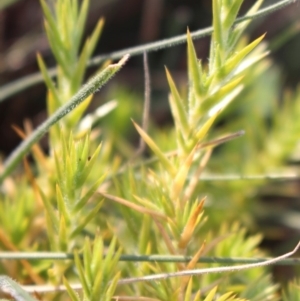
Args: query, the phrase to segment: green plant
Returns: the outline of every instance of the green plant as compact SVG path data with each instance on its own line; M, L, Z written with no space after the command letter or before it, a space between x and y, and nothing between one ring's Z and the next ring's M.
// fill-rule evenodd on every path
M39 55L38 62L48 90L47 99L49 119L29 137L21 129L16 129L25 140L20 147L4 164L4 170L0 177L3 187L0 199L1 232L0 242L3 249L13 251L21 250L63 252L69 256L47 263L40 258L32 263L24 259L13 266L4 263L0 266L1 272L22 282L53 286L51 290L63 283L68 295L56 293L54 299L97 300L146 298L153 300L279 300L278 285L273 282L269 272L264 266L278 261L294 254L299 246L291 252L267 262L235 267L205 267L197 261L205 255L223 257L251 257L263 254L259 249L260 236L247 234L245 229L233 221L238 216L229 205L227 214L220 210L217 204L208 205L218 197L223 203L235 204L236 192L243 189L245 194L258 188L245 183L212 189L201 180L205 169L214 172L229 172L234 163L218 167L219 161L232 162L232 140L242 134L237 125L250 125L244 113L240 118L225 120L225 132L217 126L223 115L230 116L231 102L239 103L234 108L238 111L239 105L257 83L257 79L268 67L266 47L262 45L263 35L250 43L243 35L252 17L258 11L261 1L255 4L243 19L237 19L242 0L213 0L214 17L209 61L207 65L198 60L191 36L187 31L188 73L189 86L186 94L180 92L167 68L166 74L170 89L169 102L175 127L164 133L155 128L148 131L133 120L133 125L154 156L149 161L132 153L132 159L128 161L128 152L120 152L121 137L106 135L100 147L96 129L82 130L80 122L93 94L125 64L128 56L123 57L118 64L105 64L97 75L81 88L85 70L100 34L103 22L100 20L95 30L79 52L88 5L86 0L79 6L76 0L56 0L52 7L42 0L41 3L45 17L45 26L50 45L58 65L55 81ZM261 159L252 167L254 155L242 163L245 170L261 170L267 156L272 164L278 166L294 148L296 140L291 134L287 139L290 145L274 150L274 146L284 130L292 131L292 126L285 122L291 111L298 112L298 102L291 102L280 117L274 118L273 134L268 138L272 147L264 151ZM172 262L120 262L121 254L169 254ZM0 279L1 286L17 300L33 299L14 282L5 276ZM31 165L24 159L24 173L17 181L8 176L17 164L31 148L35 163ZM44 154L36 143L46 130L50 130L50 155ZM172 256L190 256L188 261L178 262L172 260ZM257 116L257 130L264 129L261 116ZM82 293L77 295L73 284L79 282ZM213 150L222 144L222 153L214 155ZM113 147L117 139L119 147ZM10 222L14 212L16 219ZM206 194L214 196L207 200ZM231 272L224 275L216 272ZM247 147L253 147L253 140ZM117 126L114 133L119 134ZM167 134L168 144L164 141Z

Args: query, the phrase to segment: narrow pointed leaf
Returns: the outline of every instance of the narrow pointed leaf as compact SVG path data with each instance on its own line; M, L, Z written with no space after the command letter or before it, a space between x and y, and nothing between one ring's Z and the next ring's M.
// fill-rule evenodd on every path
M226 301L233 300L233 292L229 292L224 294L219 298L218 297L218 301Z
M82 173L80 174L76 180L77 185L82 186L83 184L87 179L87 178L91 171L94 166L97 159L100 151L101 149L101 144L99 144L99 145L88 162L86 164L84 168Z
M138 244L138 250L140 254L147 254L146 251L149 245L150 239L150 233L151 225L150 227L151 221L150 216L146 215L143 216L143 217L141 229L139 233Z
M233 0L230 8L228 12L227 10L226 17L222 23L224 27L228 30L232 27L236 19L238 13L243 2L243 0L235 0L234 2Z
M57 21L53 16L49 7L46 3L45 0L40 0L40 2L43 12L43 14L46 20L49 24L49 28L51 28L51 29L55 35L55 37L57 41L60 40L60 36L59 32L57 28Z
M240 51L232 56L226 63L222 68L224 70L222 71L224 74L228 74L231 72L237 67L238 67L243 58L253 50L261 41L264 38L265 34L264 34L245 47Z
M89 95L81 104L79 104L77 108L73 110L71 118L69 118L69 126L72 127L76 127L78 123L82 117L84 113L90 104L93 98L93 95ZM92 128L90 127L88 130L89 130Z
M214 287L208 294L204 301L213 301L217 290L217 287Z
M46 170L49 171L50 168L48 163L47 160L46 156L43 151L41 147L37 144L35 144L34 146L33 144L32 150L33 156L35 161L38 165L39 170L42 172ZM26 139L27 135L22 129L15 125L12 125L12 128L22 140ZM28 134L29 133L31 132L26 129L26 124L27 122L25 120L25 130ZM28 126L31 127L31 124Z
M56 171L56 173L58 184L62 186L64 182L64 175L63 175L61 163L56 152L54 150L54 156Z
M200 129L196 132L195 136L195 140L199 142L201 142L204 138L214 123L214 122L219 114L219 112L216 112L215 114L209 117L208 118L203 125L201 125Z
M234 72L235 77L237 75L243 74L244 71L248 68L255 64L261 60L269 54L269 52L263 52L263 53L256 55L252 57L246 58L238 67ZM262 68L262 65L261 66Z
M199 289L194 296L194 297L193 301L200 301L201 292Z
M213 31L213 44L215 44L210 46L214 47L218 45L222 47L220 48L223 49L223 30L221 16L222 16L221 11L221 1L217 0L213 0Z
M76 19L78 16L79 7L78 5L78 1L71 0L71 4L70 6L72 15L72 19L76 20Z
M111 241L108 249L105 255L105 260L104 258L102 267L103 271L110 271L111 269L112 260L115 259L117 259L116 263L119 259L120 258L116 258L115 250L117 241L116 236L114 236Z
M85 276L87 283L91 284L92 283L94 278L92 260L93 257L91 248L91 243L89 238L85 238L85 241L83 251L83 259L85 272Z
M192 290L192 279L191 277L188 283L187 289L185 290L185 294L184 301L189 301L191 300Z
M76 91L80 86L82 82L86 68L87 62L89 58L88 43L88 41L87 41L83 48L83 49L78 59L78 62L76 68L72 77L72 81L71 83L73 92L74 91Z
M94 278L99 272L102 269L104 256L103 251L104 248L102 238L97 236L96 236L93 247L91 263L90 264L91 268L91 272Z
M181 235L180 239L178 243L178 247L182 249L186 248L187 245L191 239L194 231L199 221L199 217L203 207L205 198L203 199L202 199L193 212L192 211L189 219Z
M188 67L189 83L192 87L196 93L196 98L198 101L199 97L204 93L202 86L201 77L201 69L199 65L196 53L191 37L189 30L187 33L188 57ZM195 104L190 102L189 106L189 110L193 110L195 108Z
M38 52L37 57L37 61L41 72L43 76L45 82L52 95L55 105L54 106L56 110L61 104L59 95L57 90L49 74L46 66L40 54Z
M59 247L60 251L65 252L69 251L68 250L69 243L68 242L69 235L68 234L68 226L66 225L66 221L64 216L62 215L60 215L59 226L58 239L59 243Z
M202 255L203 255L204 248L205 246L205 241L199 248L197 252L194 255L190 262L188 263L187 268L189 269L193 269L195 268L197 263L198 263L201 256Z
M97 45L98 41L103 29L104 24L104 20L102 17L98 22L93 32L88 41L88 50L89 54L88 55L89 57L93 54L94 50Z
M46 22L45 27L49 43L53 54L59 66L63 72L66 77L71 78L72 74L72 70L70 68L70 59L67 58L66 53L64 45L56 40L52 31L49 27L48 29L48 25Z
M85 27L86 20L89 6L89 0L83 0L79 11L79 15L77 21L77 29L76 34L74 39L75 45L75 49L79 50L80 44L82 39L83 31Z
M56 191L57 207L60 214L60 215L64 217L67 224L70 224L70 218L66 203L61 192L59 185L57 183L56 187Z
M236 25L233 30L229 38L228 45L232 50L236 44L238 40L241 36L245 30L247 26L251 23L251 19L244 21L243 22ZM247 13L246 16L253 15L259 9L262 4L264 0L257 0Z
M112 195L110 195L101 191L99 191L97 192L106 198L123 205L136 211L145 214L149 214L150 216L159 217L165 219L167 219L167 216L159 212L145 208L127 200L123 198Z
M81 260L79 256L77 251L75 251L74 254L74 259L76 267L78 271L79 276L83 291L86 296L89 296L90 293L90 289L85 277L85 272L83 266L82 268Z
M93 285L92 289L92 293L93 295L98 297L98 300L103 300L103 297L106 293L107 284L105 280L104 282L104 277L105 277L103 268L101 266L101 268L95 276Z
M180 166L178 171L174 179L171 189L170 194L171 192L171 199L175 199L177 197L181 198L180 197L181 194L185 183L187 179L188 174L191 166L192 165L195 152L196 149L194 148L190 153L181 166Z
M130 55L125 55L117 64L110 65L97 75L93 78L85 85L65 104L61 107L43 123L23 142L18 146L15 150L7 159L4 163L4 167L3 171L0 175L0 185L6 177L10 174L21 160L22 160L23 156L27 154L34 143L36 143L49 129L49 128L55 124L61 119L68 114L73 110L83 101L90 95L94 93L102 87L115 73L119 71L126 62L129 56Z
M173 241L169 234L166 230L162 225L162 224L155 219L154 218L155 224L156 224L165 243L169 251L172 255L177 255L177 248L173 245Z
M105 295L106 295L105 300L105 301L109 301L113 299L114 294L118 284L118 280L120 279L121 273L120 271L116 273L114 277L111 281Z
M84 195L75 205L72 210L73 213L76 213L83 209L84 207L97 190L102 182L104 181L105 177L105 175L102 175L91 187L88 191L84 193Z
M103 201L101 201L91 210L89 214L84 217L82 221L80 221L80 224L73 230L71 234L71 238L74 238L81 233L81 232L91 219L93 219L96 215L102 206L103 205Z
M84 142L80 144L80 150L78 147L78 151L77 158L78 159L77 166L76 175L83 172L89 155L89 134L87 134L84 139ZM75 184L77 180L76 178L75 182ZM76 185L80 186L79 184Z
M206 112L210 110L214 107L216 107L220 104L220 100L224 99L224 98L228 97L229 93L230 93L239 86L243 78L244 77L240 76L232 81L225 85L221 88L217 90L209 96L205 100L202 105L201 111L206 113ZM212 116L211 112L209 115Z
M74 176L73 169L73 162L71 162L71 160L69 156L68 155L65 159L65 164L66 162L65 169L65 187L69 203L69 206L71 206L74 200L75 194L75 189L78 187L74 187L73 174Z
M240 85L238 86L227 94L220 102L210 109L208 115L211 116L212 116L219 112L222 112L237 95L243 90L243 87L244 86Z
M173 80L167 68L166 71L167 78L171 92L172 98L169 98L171 108L174 120L177 127L181 129L182 135L186 137L189 131L188 121L187 114L187 110L184 105L182 100L177 89Z
M67 292L72 301L81 301L81 299L79 297L78 293L74 290L73 289L70 285L66 278L64 277L63 276L63 281L65 288L66 286Z
M148 200L144 198L142 198L136 195L133 195L134 198L142 205L146 208L148 208L152 210L157 211L159 210L159 207L154 203L153 202L153 201Z
M175 170L168 158L165 155L159 148L148 134L133 121L132 121L135 127L142 138L158 158L162 164L167 170L170 174L175 175Z
M52 229L53 227L58 234L59 225L59 221L58 218L48 197L46 197L40 188L38 188L39 192L40 195L44 205L46 212L47 217L48 217L52 224Z

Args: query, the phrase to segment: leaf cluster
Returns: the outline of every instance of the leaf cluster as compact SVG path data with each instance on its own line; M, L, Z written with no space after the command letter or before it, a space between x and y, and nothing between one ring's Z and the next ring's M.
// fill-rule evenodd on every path
M7 276L0 276L0 288L17 300L34 300L30 295L7 275L25 284L30 283L42 288L41 293L45 293L47 284L59 288L63 283L64 293L53 292L55 300L176 300L195 301L280 300L279 287L272 279L270 272L265 266L226 274L204 273L194 276L186 274L174 278L175 273L210 268L208 264L198 263L202 256L231 257L252 257L265 255L259 248L261 235L250 235L242 225L238 203L248 198L258 186L234 182L230 185L205 184L201 179L207 171L216 172L240 171L239 165L246 171L264 170L270 163L277 168L294 151L299 124L288 119L299 114L299 91L287 94L284 108L276 108L271 127L263 123L264 114L255 114L255 108L248 103L250 109L231 119L231 114L242 109L261 76L268 72L269 62L266 58L266 47L262 42L264 35L251 42L243 35L253 16L258 10L262 1L257 1L247 13L243 22L236 22L243 0L213 0L213 30L208 64L198 60L191 34L187 31L188 92L183 94L167 68L166 75L170 89L169 102L174 124L167 134L155 128L152 133L133 120L133 126L153 156L150 160L133 153L131 160L120 149L123 145L121 136L100 135L94 123L115 108L115 104L83 117L94 93L104 85L126 62L128 55L115 64L105 63L93 78L83 85L86 68L98 41L103 25L103 20L99 21L90 38L84 44L82 38L88 11L88 1L56 0L50 4L41 0L47 37L57 63L56 78L52 77L40 55L37 60L47 88L47 104L49 117L33 134L28 123L24 130L15 128L24 141L20 147L4 164L4 170L0 177L2 185L0 199L0 246L7 251L47 251L73 254L74 260L31 261L21 260L15 263L1 262L0 271ZM191 256L189 262L120 262L120 255L141 254L149 256L153 254L167 254L171 256ZM247 161L234 153L244 146L233 140L242 135L241 128L247 130L252 124L255 135L244 144L250 154ZM298 284L289 284L282 295L283 300L297 300ZM40 137L49 130L49 154L45 154L37 144ZM21 159L24 159L24 169L14 178L9 175ZM30 165L24 156L31 150L34 162ZM157 282L151 276L163 273L167 276ZM108 115L110 126L119 121ZM217 125L221 120L225 125L221 128ZM53 299L50 294L42 297ZM80 293L75 290L79 283Z

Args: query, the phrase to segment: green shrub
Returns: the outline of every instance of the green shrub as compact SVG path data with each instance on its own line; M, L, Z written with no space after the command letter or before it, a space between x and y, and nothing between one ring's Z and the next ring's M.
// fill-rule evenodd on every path
M93 96L126 62L129 56L125 54L116 65L105 61L94 77L82 86L85 72L102 29L103 20L99 21L90 38L81 47L84 26L88 10L88 1L56 0L52 9L42 0L41 4L45 18L45 28L51 49L57 62L55 80L38 54L38 63L48 90L47 99L48 119L29 136L20 129L15 129L25 140L5 162L0 178L2 185L0 197L0 243L2 250L27 252L18 261L12 261L13 252L0 263L0 288L17 300L33 300L31 296L10 278L16 279L19 283L35 285L31 291L43 293L42 299L69 300L206 300L297 300L299 286L290 284L283 294L265 266L294 254L296 250L267 263L224 268L221 261L236 262L243 257L262 257L266 254L259 248L263 235L250 233L245 227L253 222L250 215L257 209L248 201L263 183L258 176L255 182L225 180L228 174L251 174L270 173L278 169L285 171L284 162L295 149L300 125L297 118L299 110L299 91L289 94L283 108L275 106L274 93L266 89L277 84L278 78L270 67L271 62L267 57L267 45L263 41L263 35L250 42L244 32L255 14L260 15L260 0L251 8L244 19L236 19L243 0L214 0L212 37L208 63L199 61L189 31L187 37L188 92L182 93L172 77L172 71L165 70L170 89L169 102L175 127L161 130L153 124L150 130L133 120L133 125L153 156L149 159L142 155L143 148L137 151L123 138L129 127L124 125L138 110L121 87L117 92L120 108L109 114L116 106L114 101L86 116L84 114ZM49 155L43 153L37 141L49 130ZM25 156L30 150L35 161L30 165ZM272 118L272 127L268 127L265 119L268 112ZM24 169L13 170L24 158ZM200 36L212 31L208 29L196 34ZM141 50L146 51L159 46L151 45ZM102 127L101 133L94 125L100 123ZM234 139L244 134L242 130L248 134L242 139ZM218 266L210 269L214 259ZM273 103L257 101L266 98ZM213 259L208 263L204 263L205 259Z

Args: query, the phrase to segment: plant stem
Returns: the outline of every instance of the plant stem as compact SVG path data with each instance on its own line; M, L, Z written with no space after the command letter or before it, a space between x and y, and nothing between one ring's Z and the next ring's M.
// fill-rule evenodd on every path
M99 64L106 60L113 59L119 59L128 53L132 56L143 54L145 52L150 52L159 50L174 46L185 42L187 38L186 34L182 34L172 38L162 40L155 42L133 47L97 56L96 56L89 61L88 66L94 66ZM36 74L29 75L25 77L8 84L0 88L0 102L15 94L19 92L43 81L43 76L39 73L34 73ZM267 15L286 6L296 2L299 0L283 0L275 4L269 6L260 10L255 14L242 17L236 19L235 24ZM214 28L210 27L206 27L208 28L198 30L191 33L191 38L196 39L201 38L212 34ZM56 77L56 69L55 67L48 70L50 76Z

